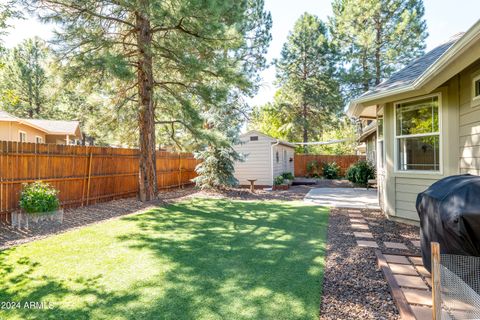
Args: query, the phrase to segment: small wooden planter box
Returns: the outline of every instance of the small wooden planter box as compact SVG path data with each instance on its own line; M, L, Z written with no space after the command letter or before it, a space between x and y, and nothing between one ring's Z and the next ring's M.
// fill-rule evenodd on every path
M287 190L289 189L289 185L287 184L283 184L281 185L273 185L272 190L276 191L279 190Z
M11 223L12 227L22 228L22 226L28 229L30 225L34 225L46 221L50 221L54 222L63 223L64 209L60 209L55 211L44 213L26 213L22 211L16 211L11 213Z

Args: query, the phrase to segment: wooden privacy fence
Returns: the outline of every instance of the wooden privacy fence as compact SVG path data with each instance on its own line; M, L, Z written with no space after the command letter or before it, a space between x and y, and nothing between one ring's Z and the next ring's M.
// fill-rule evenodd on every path
M136 196L138 189L139 159L137 149L82 146L72 146L49 144L24 143L0 141L0 220L6 220L8 213L18 208L19 195L23 184L37 180L41 180L49 183L59 190L59 197L63 207L76 207L114 199ZM173 153L156 151L157 181L159 190L178 187L191 183L191 179L196 176L195 169L197 162L190 153Z
M312 161L316 161L320 164L330 162L336 162L340 167L340 175L344 176L347 169L353 164L360 160L366 160L365 156L353 155L322 155L300 154L295 154L294 159L294 176L307 176L307 164Z

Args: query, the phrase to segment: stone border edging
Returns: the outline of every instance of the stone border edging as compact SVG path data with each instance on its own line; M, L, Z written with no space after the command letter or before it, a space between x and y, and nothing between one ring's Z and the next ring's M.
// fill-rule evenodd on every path
M390 291L400 313L401 319L408 320L417 320L401 289L397 282L393 276L393 274L388 266L386 259L383 254L380 250L374 250L377 257L378 266L382 271L390 289Z

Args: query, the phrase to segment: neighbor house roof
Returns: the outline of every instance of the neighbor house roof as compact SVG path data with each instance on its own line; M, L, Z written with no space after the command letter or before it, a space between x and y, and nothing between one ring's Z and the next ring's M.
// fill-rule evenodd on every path
M480 37L480 19L466 32L457 34L424 55L414 60L404 68L394 74L389 78L370 90L350 102L347 112L349 116L355 117L359 116L364 108L370 107L374 102L394 95L406 93L413 91L428 91L428 83L432 81L450 66L454 60L464 55L472 46L478 44ZM454 76L460 70L452 71L450 70L441 75L446 79L440 78L437 79L446 81L450 77ZM461 63L457 67L462 68L475 61L469 61L460 59ZM471 54L472 59L479 59L478 55Z
M4 111L0 110L0 121L15 121L19 119L15 117Z
M75 135L79 127L79 122L77 121L50 120L28 119L22 119L22 123L23 122L29 123L35 126L43 129L50 134L64 134Z
M10 114L5 111L0 110L0 121L4 121L15 122L30 126L42 131L50 135L72 135L76 136L81 137L80 125L78 121L51 120L29 119L24 119L16 117Z

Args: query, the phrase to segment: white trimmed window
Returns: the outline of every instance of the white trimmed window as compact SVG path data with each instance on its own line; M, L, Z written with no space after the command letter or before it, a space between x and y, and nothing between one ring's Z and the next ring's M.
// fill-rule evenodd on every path
M26 142L27 140L27 136L26 132L22 131L19 131L19 141L22 142Z
M396 169L399 171L423 171L436 172L440 171L440 136L439 95L417 99L395 104L395 117Z
M472 99L475 100L480 100L480 75L476 77L475 77L472 82Z
M43 143L43 138L40 136L36 136L35 139L36 139L36 143L39 144Z

